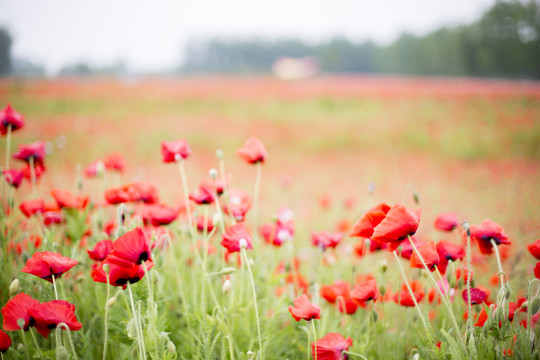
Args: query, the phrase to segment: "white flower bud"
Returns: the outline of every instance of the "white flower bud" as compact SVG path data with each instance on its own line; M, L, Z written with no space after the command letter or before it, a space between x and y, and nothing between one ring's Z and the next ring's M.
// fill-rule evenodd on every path
M239 242L240 249L241 248L243 249L247 247L247 241L245 239L240 239Z
M215 169L213 168L209 170L209 175L211 179L216 179L218 174L218 171Z
M113 297L111 298L110 298L107 304L107 307L110 308L115 305L117 299L115 298L117 297Z
M226 295L228 295L232 290L232 285L229 279L228 279L223 283L222 288L222 292Z
M9 292L10 296L14 296L18 293L20 286L19 280L18 279L14 279L16 280L13 280L11 284L10 283Z

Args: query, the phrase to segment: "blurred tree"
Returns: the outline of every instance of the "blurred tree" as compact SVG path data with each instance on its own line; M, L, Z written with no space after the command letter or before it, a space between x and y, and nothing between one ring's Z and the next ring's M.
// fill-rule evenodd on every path
M0 76L5 76L10 74L12 69L11 48L12 43L12 39L7 29L0 28Z

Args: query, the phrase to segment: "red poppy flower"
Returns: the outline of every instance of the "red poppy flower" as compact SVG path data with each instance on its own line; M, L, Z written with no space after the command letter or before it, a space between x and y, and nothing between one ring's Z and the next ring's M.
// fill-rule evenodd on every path
M0 352L2 352L2 353L6 352L11 345L12 343L11 339L8 334L7 335L4 331L0 330Z
M306 293L309 289L309 284L305 278L305 277L298 272L293 273L289 273L286 277L285 280L287 284L291 284L293 285L295 290L295 294L299 293L298 292L302 293Z
M146 235L139 227L126 233L113 242L112 247L112 252L111 254L128 262L133 264L138 265L145 261L151 260L151 252L150 243Z
M122 188L113 188L106 190L104 196L107 203L113 205L129 202L130 200L130 195L125 187L120 187Z
M201 181L201 186L204 186L216 192L218 196L223 194L224 191L227 187L228 183L226 179L220 177L216 179L212 180L205 179Z
M485 307L483 307L477 321L474 325L475 326L479 327L483 327L488 319L488 315L486 311ZM514 318L515 312L517 309L517 304L513 302L509 302L509 309L508 318L507 316L508 321L512 322ZM493 313L497 310L497 305L493 305ZM499 322L499 327L501 327L503 322Z
M33 159L35 164L42 164L45 156L45 142L41 141L37 141L39 142L35 142L25 145L20 145L18 151L14 153L13 158L29 163L31 157Z
M89 256L92 260L99 261L103 261L112 251L112 242L110 239L108 239L100 241L95 245L93 250L87 250L87 252Z
M205 217L206 216L199 214L195 220L195 224L197 228L198 231L203 232L205 228ZM207 220L206 218L206 230L209 234L214 228L213 222L212 218L208 218Z
M373 229L382 222L391 208L390 206L385 203L382 203L370 209L365 213L362 216L354 225L349 235L353 237L359 237L370 238L373 234Z
M228 206L222 205L223 209L226 214L232 214L237 221L243 221L247 212L252 206L250 198L248 194L244 191L236 189L233 189L229 191L230 204L229 202Z
M335 248L343 238L343 233L331 233L326 231L320 232L315 232L311 231L311 242L314 246L318 247L324 251L328 248Z
M436 266L439 264L439 256L434 242L430 241L430 242L423 244L417 248L418 254L415 250L412 255L410 260L410 264L412 268L416 268L425 269L420 258L421 257L425 262L427 267L430 271L434 271Z
M24 117L13 109L9 102L0 112L0 135L5 136L8 132L8 126L11 126L11 132L16 131L24 126Z
M435 220L434 225L436 229L444 231L451 231L458 226L458 215L454 213L443 213L439 215L438 215L436 219Z
M337 333L329 333L311 345L312 349L313 359L317 358L319 360L348 360L347 354L343 355L343 351L347 351L350 346L352 346L353 342L352 337L344 338L341 334Z
M404 285L403 283L401 291L394 295L394 300L397 304L399 300L399 305L410 307L415 306L413 299L410 294L405 283ZM420 282L414 280L409 282L413 293L416 300L416 302L420 302L423 298L425 294L424 290Z
M159 198L158 191L157 187L150 183L144 182L136 182L126 186L127 190L131 202L143 202L149 204L159 203Z
M43 163L34 163L34 173L36 181L38 181L44 173L45 171L45 167ZM31 168L29 164L27 164L22 170L24 178L30 181L32 180L32 172Z
M171 142L162 142L161 147L162 158L163 162L168 163L172 163L180 160L181 159L186 159L191 154L191 150L188 143L184 140L179 140Z
M396 203L389 211L386 217L382 220L380 224L375 227L371 239L378 242L388 243L391 251L395 250L407 236L413 235L417 230L420 220L420 209L413 210L409 209L402 205Z
M46 338L52 329L55 329L58 325L62 323L66 324L71 331L76 331L82 328L82 324L78 322L74 312L75 310L75 306L67 301L61 300L55 300L36 305L29 309L29 316L35 321L34 325L39 333Z
M142 217L145 224L149 223L155 226L167 225L174 221L178 216L178 210L161 204L152 204L146 205L142 208Z
M189 199L190 199L195 202L199 205L208 204L212 204L214 201L214 191L212 187L208 186L204 183L201 183L199 186L198 192L189 194Z
M105 159L103 163L104 163L105 168L112 171L123 172L125 166L125 162L124 158L121 154L115 153L108 155Z
M540 260L540 239L528 245L527 247L529 251L536 259Z
M320 292L321 297L322 297L330 303L334 304L338 296L347 297L350 291L350 286L348 282L341 280L337 280L331 285L322 286Z
M10 299L2 309L1 312L3 316L3 329L7 331L16 331L20 330L18 322L19 319L24 319L24 324L23 328L26 332L31 325L31 320L29 315L28 310L39 303L39 301L34 299L30 296L24 293L21 293Z
M107 275L103 269L103 265L107 264L109 267L108 275L110 284L114 286L121 286L124 290L127 286L127 283L133 284L139 281L144 277L146 272L150 270L155 265L150 259L143 264L139 265L135 265L113 256L109 255L101 264L92 270L91 274L92 278L95 282L107 283Z
M437 252L439 256L440 261L438 267L441 273L441 274L445 274L448 263L448 261L455 261L458 259L463 259L466 254L464 246L460 244L456 244L452 242L443 240L437 243L436 246Z
M7 183L14 187L14 188L18 188L21 184L24 178L24 171L20 170L12 169L8 169L10 170L3 170L3 175Z
M489 219L485 219L480 225L471 225L470 230L471 234L471 238L477 242L479 249L482 254L491 254L493 251L491 240L493 240L496 245L505 244L511 244L511 242L505 233L503 227Z
M320 314L321 310L319 306L310 302L306 294L304 294L294 300L294 306L289 306L289 311L293 317L296 321L300 321L302 319L309 321L313 319L320 319Z
M37 199L33 200L28 200L21 203L19 207L23 214L27 217L29 217L37 213L43 213L45 209L45 203L43 199Z
M46 211L43 215L43 221L46 226L51 226L49 225L64 223L65 219L62 213L55 211Z
M84 173L85 177L88 178L92 178L97 176L100 174L102 174L105 168L103 161L99 160L92 163L85 168Z
M376 301L380 294L375 280L376 279L370 278L367 279L356 284L355 284L354 288L350 293L350 298L354 301L359 305L364 307L368 301Z
M252 137L245 142L243 147L237 150L237 155L243 160L249 164L264 163L265 159L266 159L267 155L266 149L264 145L260 140L255 137Z
M339 296L336 298L336 302L335 304L339 312L351 315L355 314L358 308L358 306L356 302L352 300L352 299L348 293L346 296Z
M414 251L414 249L411 244L410 241L404 241L401 245L401 247L399 251L401 257L407 260L410 260ZM411 238L417 249L425 243L416 237L415 236L411 236Z
M540 262L536 262L538 263L536 264L534 270L534 274L537 279L540 279Z
M89 202L89 197L83 197L72 194L70 191L62 189L52 189L51 194L55 200L59 208L84 209Z
M476 304L480 304L486 301L488 296L488 294L480 289L478 288L472 288L470 289L471 299L471 304L476 305ZM463 300L467 303L468 303L468 293L467 289L464 289L462 293Z
M227 249L229 253L240 252L241 248L240 241L245 239L246 243L246 249L253 249L252 244L252 239L250 235L246 231L244 223L238 223L228 228L224 234L221 243L222 247L223 246Z
M292 239L294 234L294 229L288 224L283 224L279 220L274 223L266 224L262 226L260 231L263 238L267 243L276 246L280 246L287 241Z
M59 278L66 272L79 263L78 261L65 257L58 253L54 253L47 251L44 252L35 252L32 257L27 260L26 265L21 271L27 273L37 276L52 283L52 276L54 275L55 279Z

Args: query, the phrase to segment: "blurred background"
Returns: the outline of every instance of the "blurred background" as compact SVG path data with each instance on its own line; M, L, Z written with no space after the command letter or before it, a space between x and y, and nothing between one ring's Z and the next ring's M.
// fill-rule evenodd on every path
M439 1L421 0L376 2L363 0L286 1L280 0L257 3L247 0L220 2L207 0L188 2L169 0L144 1L70 0L0 0L0 74L19 76L76 76L110 75L231 73L238 74L266 74L272 72L280 78L301 78L320 73L357 73L499 77L530 79L540 78L540 2L536 0L469 0Z

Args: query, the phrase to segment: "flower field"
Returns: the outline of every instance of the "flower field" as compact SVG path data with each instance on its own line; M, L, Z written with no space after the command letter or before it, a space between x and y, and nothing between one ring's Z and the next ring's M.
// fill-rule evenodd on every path
M0 254L0 304L2 319L0 350L3 359L506 359L537 359L540 355L540 210L540 83L463 79L350 76L324 76L289 83L270 78L210 76L188 78L0 80Z

